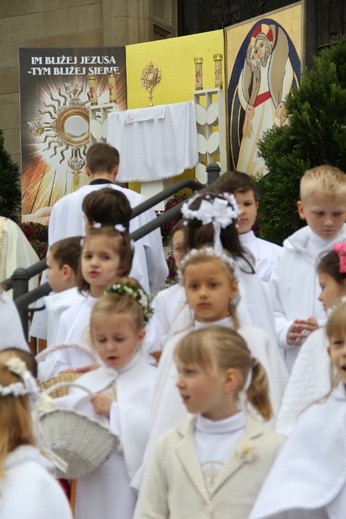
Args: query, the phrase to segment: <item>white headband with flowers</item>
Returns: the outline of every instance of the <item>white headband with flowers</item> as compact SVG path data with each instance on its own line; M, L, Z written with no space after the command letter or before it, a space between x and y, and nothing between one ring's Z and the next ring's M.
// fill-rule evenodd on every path
M225 228L235 223L240 215L240 210L233 195L228 193L223 193L214 198L207 195L202 201L199 208L195 210L191 209L191 205L200 195L198 194L193 197L187 202L184 203L181 210L183 217L187 220L198 219L203 225L212 224L214 229L214 248L217 253L222 253L223 249L220 236L221 228Z
M18 382L12 383L6 386L0 385L0 397L11 395L16 397L21 396L28 395L31 397L37 398L39 392L38 387L34 379L23 361L17 357L11 357L5 364L10 371L20 376L23 382Z

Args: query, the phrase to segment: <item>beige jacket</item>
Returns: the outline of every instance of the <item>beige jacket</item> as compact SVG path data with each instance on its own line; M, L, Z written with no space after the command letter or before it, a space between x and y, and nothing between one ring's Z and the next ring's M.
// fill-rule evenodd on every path
M161 437L147 468L139 496L135 519L247 519L262 485L276 457L283 442L283 438L248 416L245 430L232 456L228 459L219 475L212 493L208 495L198 457L193 435L195 418L191 417Z

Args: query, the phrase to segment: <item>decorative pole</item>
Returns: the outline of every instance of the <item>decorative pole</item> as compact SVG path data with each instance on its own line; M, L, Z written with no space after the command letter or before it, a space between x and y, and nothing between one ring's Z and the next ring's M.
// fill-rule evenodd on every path
M98 101L97 96L96 77L95 75L91 75L93 76L88 76L88 80L89 90L88 92L89 98L91 105L97 105Z
M203 89L203 75L202 70L203 58L201 57L196 57L194 58L195 68L195 90L199 90Z
M108 84L109 98L109 102L111 103L115 103L117 102L116 95L116 77L115 73L111 73L109 74L108 75Z
M215 88L219 88L222 89L222 58L223 58L222 54L215 54L213 55L215 70Z

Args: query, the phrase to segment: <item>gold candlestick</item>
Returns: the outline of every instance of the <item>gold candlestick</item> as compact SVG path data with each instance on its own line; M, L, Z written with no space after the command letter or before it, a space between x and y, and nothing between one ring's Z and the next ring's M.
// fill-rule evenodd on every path
M222 82L222 58L223 58L222 54L214 54L213 56L215 68L215 88L220 88L221 90L223 85Z
M203 73L202 69L203 59L202 57L196 57L194 58L195 68L195 90L199 90L203 89Z

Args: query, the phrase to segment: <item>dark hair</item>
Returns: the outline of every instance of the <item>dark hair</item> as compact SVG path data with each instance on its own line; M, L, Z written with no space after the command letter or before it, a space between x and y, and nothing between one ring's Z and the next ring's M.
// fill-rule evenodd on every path
M35 379L38 377L38 365L35 356L31 352L12 346L14 347L6 347L0 351L0 355L4 353L10 354L9 357L16 357L22 360L25 364L27 369Z
M117 149L110 145L105 143L97 142L89 147L87 151L86 158L86 163L90 170L92 174L105 171L108 173L112 173L113 169L119 164L119 153Z
M83 212L86 216L90 224L95 223L99 223L103 226L113 226L117 224L122 224L128 232L132 210L129 202L127 198L120 190L108 187L91 192L83 198L82 208Z
M185 253L193 249L198 249L204 246L209 246L213 247L214 243L214 228L212 223L207 224L203 224L201 220L195 218L191 219L183 219L186 223L185 244ZM241 258L246 262L246 271L250 273L254 273L254 269L250 261L246 256L246 252L240 243L238 231L236 225L236 220L225 228L221 228L220 233L220 237L222 246L234 259ZM198 210L203 200L213 200L216 198L224 199L221 194L209 193L208 194L197 196L189 205L189 209Z
M227 171L219 177L216 181L213 186L213 191L217 194L221 194L224 192L233 193L231 194L242 193L247 193L248 191L252 191L254 195L255 200L259 202L260 196L258 186L256 182L252 177L245 173L236 171Z
M69 265L76 275L78 271L81 253L81 242L82 236L76 236L63 239L56 242L52 245L49 250L52 254L53 258L58 264L60 269L65 265Z
M127 232L121 233L115 230L114 227L105 226L105 227L92 229L85 237L82 247L82 254L81 259L83 256L83 250L85 246L91 238L101 236L111 241L114 251L119 255L120 265L118 273L118 277L128 276L132 267L133 254L134 254L129 235ZM77 277L77 286L80 292L86 291L90 291L90 284L83 278L81 265L82 261L81 260L79 267Z
M340 272L340 259L338 253L333 250L323 254L319 262L317 267L317 271L327 274L333 278L337 283L341 285L345 281L346 277L346 272Z

